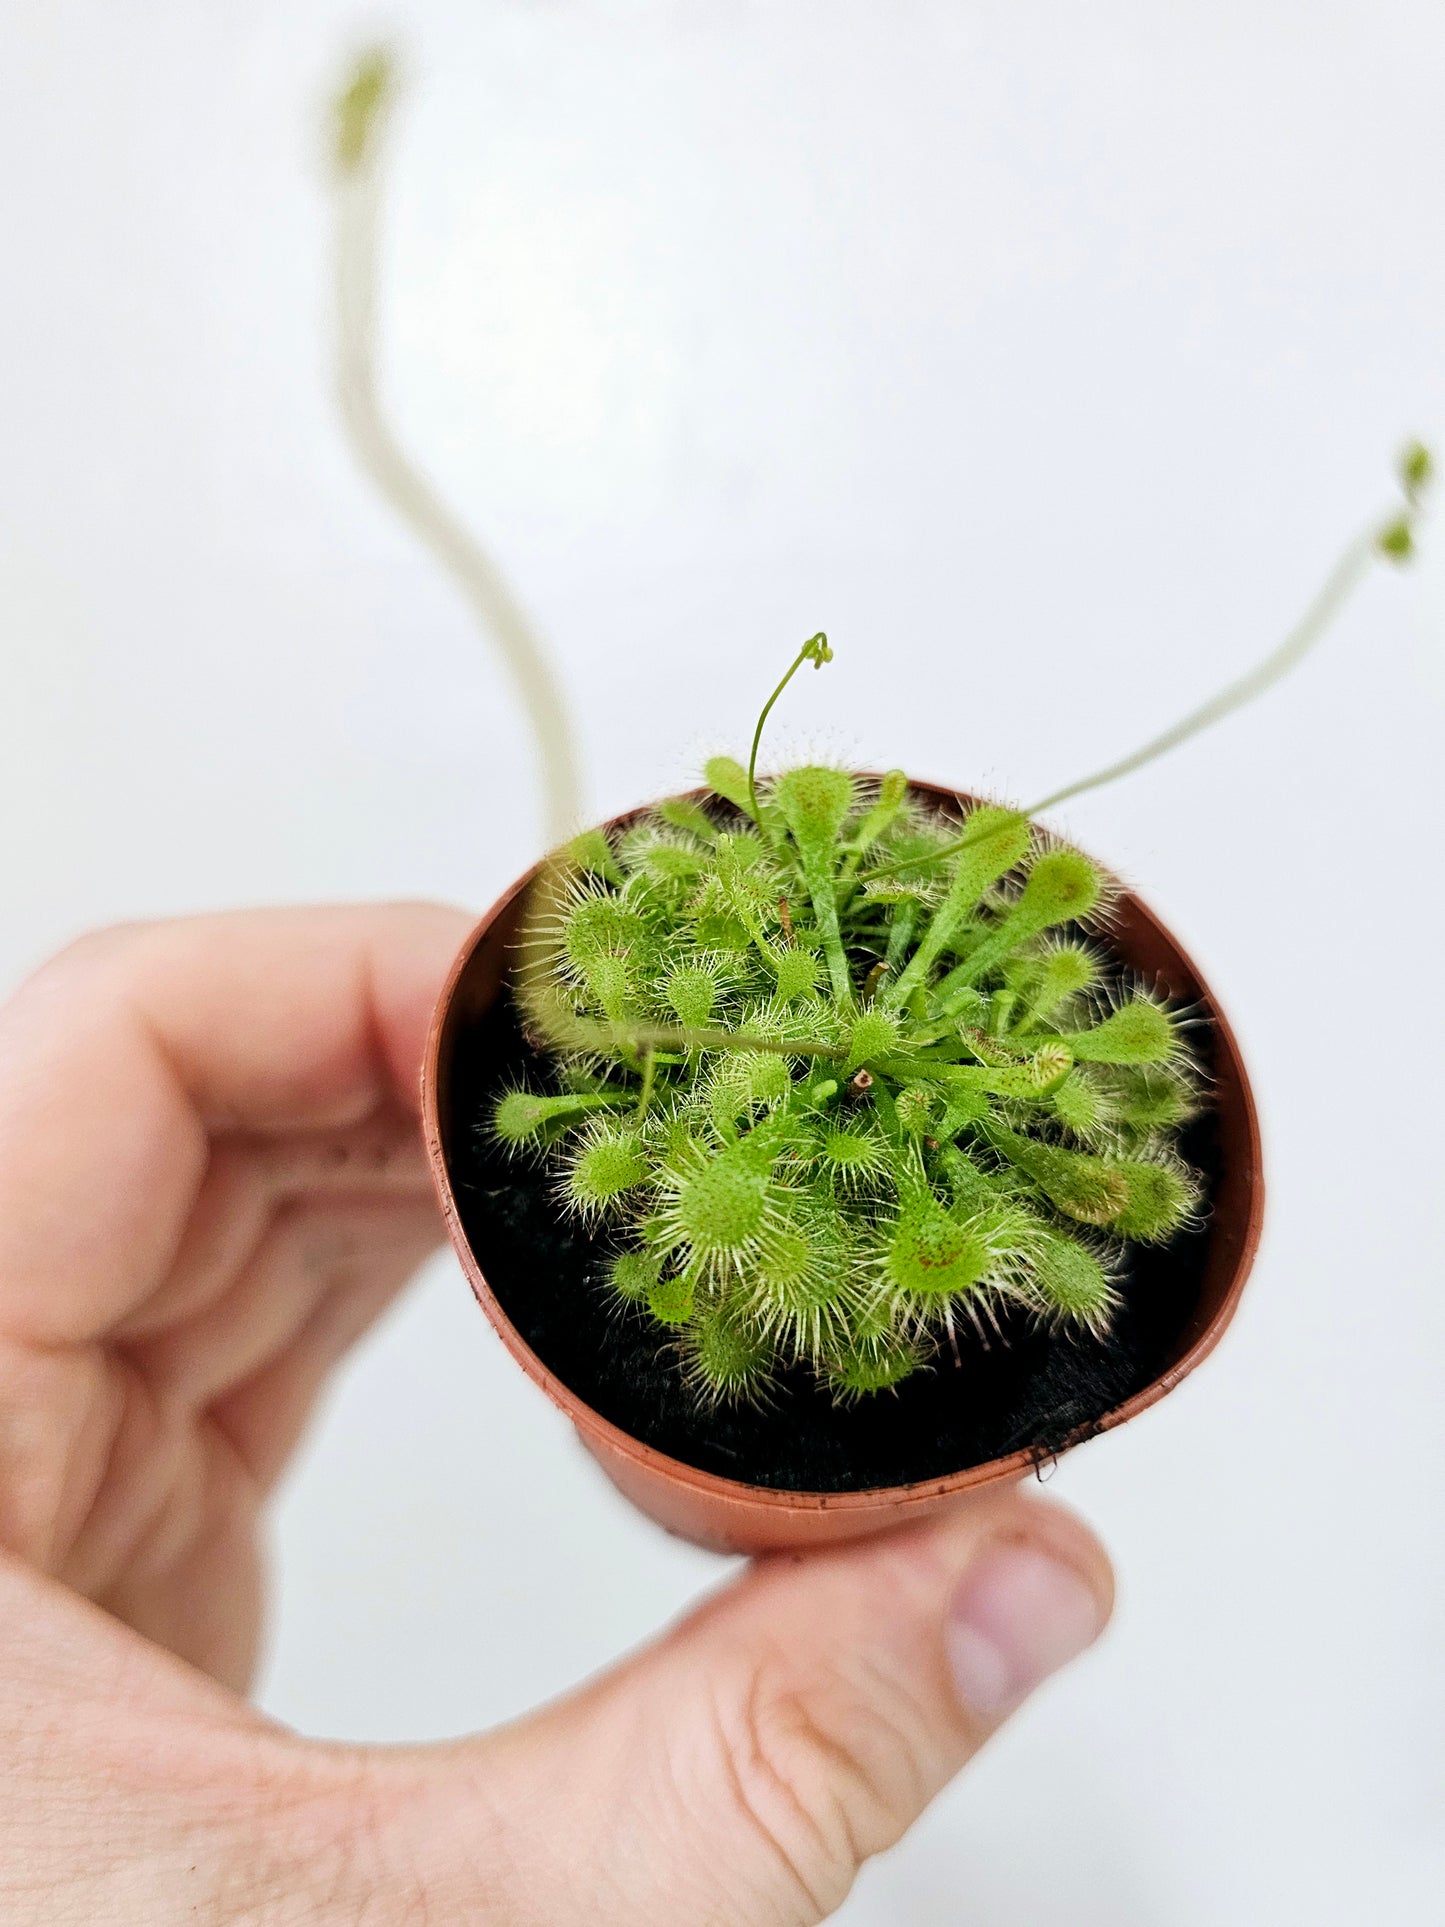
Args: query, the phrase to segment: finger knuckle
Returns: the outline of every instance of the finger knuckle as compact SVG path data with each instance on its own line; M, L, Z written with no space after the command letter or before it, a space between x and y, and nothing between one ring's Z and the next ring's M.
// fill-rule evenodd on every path
M108 968L134 945L138 937L155 926L141 922L130 922L101 927L75 936L45 959L31 974L25 987L48 990Z
M819 1916L837 1907L863 1861L896 1842L929 1795L927 1719L902 1679L864 1660L849 1666L835 1665L799 1680L786 1665L760 1668L724 1719L734 1792L747 1818L781 1859Z

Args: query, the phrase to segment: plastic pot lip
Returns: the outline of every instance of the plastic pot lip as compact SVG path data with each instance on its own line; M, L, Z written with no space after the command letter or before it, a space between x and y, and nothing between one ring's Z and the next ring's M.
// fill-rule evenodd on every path
M924 1501L1024 1476L1061 1454L1030 1447L946 1475L908 1484L827 1492L760 1486L703 1470L655 1449L606 1419L558 1378L517 1331L491 1290L461 1223L447 1166L441 1110L444 1058L457 991L503 916L531 885L542 867L540 860L498 896L463 944L435 1006L429 1028L421 1082L422 1118L428 1161L451 1243L479 1304L512 1357L601 1455L632 1462L641 1472L709 1498L773 1510L876 1513L881 1508L903 1512ZM1265 1194L1262 1145L1257 1109L1235 1035L1211 988L1184 949L1147 905L1120 885L1119 903L1185 965L1210 1020L1216 1050L1216 1090L1230 1086L1238 1100L1243 1152L1244 1207L1231 1215L1237 1245L1229 1280L1206 1324L1177 1359L1147 1386L1082 1430L1076 1443L1114 1429L1158 1403L1203 1362L1216 1347L1237 1311L1262 1235ZM910 790L954 808L975 801L970 793L910 777ZM644 804L608 819L603 828L623 828L653 805ZM683 794L704 798L712 793L700 788ZM1226 1228L1216 1214L1213 1236Z

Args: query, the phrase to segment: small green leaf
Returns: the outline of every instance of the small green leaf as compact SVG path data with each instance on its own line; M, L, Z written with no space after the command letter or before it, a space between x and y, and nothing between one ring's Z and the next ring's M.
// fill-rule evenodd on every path
M747 815L752 815L749 793L747 772L740 763L730 757L721 755L709 758L704 768L705 781L711 790Z
M904 1338L894 1333L874 1340L860 1339L835 1351L826 1360L827 1373L837 1393L847 1400L893 1388L917 1369L920 1361L917 1350Z
M599 827L585 832L574 838L568 846L568 853L582 870L621 886L625 879L616 859L606 832Z
M930 1193L918 1193L904 1205L889 1237L884 1253L884 1274L894 1290L910 1298L947 1301L967 1294L982 1280L994 1256L986 1239L968 1223L961 1222L945 1210Z
M687 831L707 844L712 844L715 834L715 827L695 799L684 797L674 797L665 800L657 806L659 815L673 827Z
M1124 1207L1112 1220L1112 1228L1121 1236L1141 1242L1156 1243L1167 1241L1187 1220L1195 1206L1195 1188L1181 1167L1168 1163L1143 1162L1121 1165L1126 1175L1127 1195Z
M593 1127L574 1152L562 1184L567 1204L585 1218L598 1216L615 1201L644 1182L650 1172L639 1131L609 1124Z
M1136 997L1113 1013L1101 1024L1089 1030L1069 1034L1063 1040L1079 1061L1117 1065L1147 1065L1167 1062L1178 1050L1178 1042L1173 1025L1166 1011L1146 998Z
M754 1135L717 1153L683 1181L677 1197L676 1216L680 1233L701 1257L737 1258L755 1245L767 1215L774 1156Z
M1033 1273L1038 1287L1052 1309L1075 1322L1095 1330L1104 1329L1119 1299L1099 1258L1078 1240L1053 1232L1045 1232L1036 1254Z
M694 1306L694 1288L690 1279L679 1275L660 1278L647 1288L647 1307L657 1322L670 1326L685 1326L692 1318Z
M897 1047L900 1025L898 1017L892 1012L875 1006L862 1012L853 1022L848 1042L848 1056L843 1066L846 1074L887 1055Z
M777 995L782 1002L788 1003L813 993L819 981L819 961L812 952L793 947L776 953L775 968Z
M834 842L854 802L855 788L853 779L844 772L824 766L808 766L790 771L778 779L772 790L772 797L800 848L809 852L825 850Z
M766 1381L771 1349L766 1336L731 1308L714 1305L695 1320L688 1340L687 1375L708 1402L756 1395Z
M609 1280L616 1295L629 1302L644 1302L658 1282L661 1269L661 1259L655 1254L643 1251L625 1251L613 1257L609 1269Z
M493 1131L499 1142L511 1148L545 1144L559 1125L581 1120L602 1106L615 1100L594 1094L535 1095L522 1089L508 1093L499 1100L493 1111Z
M663 995L668 1007L686 1029L705 1029L710 1022L717 1002L719 986L715 972L700 964L683 964L672 970L664 982Z
M929 972L989 888L1023 859L1033 834L1029 822L1016 811L980 805L965 822L963 843L952 860L952 874L945 899L934 913L908 965L898 978L885 985L879 999L895 1009L905 1003L912 992L925 986Z

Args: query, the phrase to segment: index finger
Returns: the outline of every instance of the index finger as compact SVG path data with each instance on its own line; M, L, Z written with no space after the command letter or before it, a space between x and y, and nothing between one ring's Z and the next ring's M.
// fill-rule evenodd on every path
M464 912L433 905L389 905L243 912L122 928L83 940L41 970L0 1015L0 1325L13 1336L56 1336L57 1293L64 1299L64 1328L97 1291L111 1301L166 1274L205 1170L211 1134L325 1129L358 1122L386 1103L416 1111L420 1064L431 1007L470 922Z

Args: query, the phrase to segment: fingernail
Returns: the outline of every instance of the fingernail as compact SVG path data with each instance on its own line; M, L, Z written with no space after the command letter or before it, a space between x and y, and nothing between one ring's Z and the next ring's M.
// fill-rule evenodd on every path
M1075 1568L1035 1545L1003 1544L986 1549L961 1581L950 1605L947 1634L948 1654L958 1692L968 1709L992 1723L1007 1715L1045 1679L1092 1644L1102 1629L1105 1614L1095 1590Z

